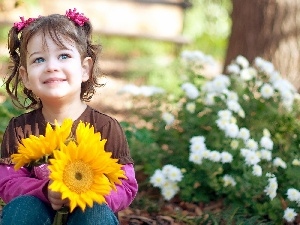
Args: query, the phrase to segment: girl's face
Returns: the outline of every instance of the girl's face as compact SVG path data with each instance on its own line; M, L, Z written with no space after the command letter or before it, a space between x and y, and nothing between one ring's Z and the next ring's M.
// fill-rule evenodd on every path
M92 62L91 58L87 57L82 60L79 52L76 47L75 42L67 40L63 40L63 42L66 47L60 47L52 40L50 36L40 34L36 34L30 39L27 47L26 64L27 69L21 65L20 70L20 75L26 88L32 91L35 95L39 97L43 103L61 100L72 101L80 101L81 83L88 80L91 72Z

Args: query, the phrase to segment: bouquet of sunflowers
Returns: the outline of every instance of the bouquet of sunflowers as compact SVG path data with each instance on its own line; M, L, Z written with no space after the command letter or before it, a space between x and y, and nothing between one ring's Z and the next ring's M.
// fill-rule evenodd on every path
M44 164L48 164L48 168L50 173L49 178L53 182L48 186L52 191L61 192L63 199L68 198L70 202L70 206L69 211L72 212L77 205L84 211L87 205L92 208L94 202L101 204L106 202L104 195L109 194L112 189L116 190L116 184L121 184L120 178L126 178L124 172L121 168L122 165L117 163L118 160L111 158L112 152L106 152L104 147L107 140L101 138L101 133L94 133L94 127L87 123L80 122L76 129L75 135L72 135L71 129L73 124L72 119L65 119L61 125L58 125L56 121L54 130L48 122L45 135L36 136L31 135L27 138L23 139L18 148L18 153L12 155L12 162L16 165L13 167L17 170L26 165L37 166Z

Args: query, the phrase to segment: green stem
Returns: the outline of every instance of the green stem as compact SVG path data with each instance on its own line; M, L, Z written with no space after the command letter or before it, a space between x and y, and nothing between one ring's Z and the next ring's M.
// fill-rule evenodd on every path
M65 206L64 206L59 210L57 210L54 220L53 224L51 225L62 225L66 224L67 218L68 216L69 208Z

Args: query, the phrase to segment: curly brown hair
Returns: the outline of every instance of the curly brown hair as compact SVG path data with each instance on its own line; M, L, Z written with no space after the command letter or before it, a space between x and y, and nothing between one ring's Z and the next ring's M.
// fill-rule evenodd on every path
M101 51L101 45L92 43L92 26L89 21L85 22L83 26L79 26L73 21L67 18L66 16L58 14L54 14L46 16L41 16L37 18L20 31L15 27L11 28L8 34L8 48L12 65L10 68L10 73L5 80L6 90L9 95L17 107L27 109L32 108L32 109L41 107L42 103L38 97L30 90L23 85L19 72L20 65L26 69L26 60L27 46L29 41L35 34L40 33L45 36L48 35L58 46L65 47L62 40L65 39L74 41L82 59L86 57L91 57L93 61L91 77L87 81L82 83L80 97L82 101L90 101L95 92L95 88L105 85L98 83L98 77L100 74L100 70L98 62L98 57ZM20 96L20 93L25 94L25 99Z

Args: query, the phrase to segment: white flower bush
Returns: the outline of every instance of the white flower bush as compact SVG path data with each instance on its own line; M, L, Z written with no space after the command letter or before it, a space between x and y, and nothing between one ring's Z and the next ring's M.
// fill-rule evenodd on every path
M153 110L152 120L147 113L147 122L152 121L151 128L147 128L149 136L147 146L156 152L157 156L156 163L144 161L150 177L150 182L153 186L161 189L161 193L165 200L171 200L177 194L183 201L198 202L207 202L218 198L223 199L228 204L238 204L244 209L249 209L249 212L279 223L283 220L287 222L293 222L300 212L300 178L300 159L299 155L300 137L300 113L298 93L291 83L284 79L271 63L259 57L254 60L252 64L243 56L238 56L227 68L227 74L218 74L211 78L206 77L200 73L206 63L214 64L212 58L198 51L183 51L182 56L182 83L179 88L179 94L168 93L153 95L150 100L145 99ZM158 164L162 170L155 168ZM173 176L168 172L162 171L172 171ZM141 146L136 143L131 146ZM185 171L182 175L180 171Z
M177 183L181 181L183 176L180 170L176 167L172 165L165 165L161 170L157 169L150 179L150 183L155 187L161 188L161 192L164 198L164 199L169 200L175 196L179 190Z

